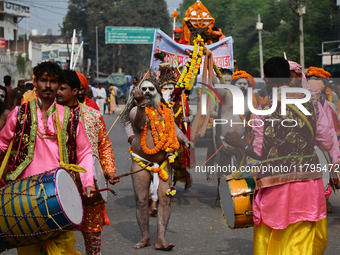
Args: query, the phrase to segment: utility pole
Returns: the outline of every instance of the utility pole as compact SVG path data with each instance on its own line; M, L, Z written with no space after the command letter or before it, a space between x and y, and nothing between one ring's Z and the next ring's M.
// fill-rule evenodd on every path
M300 63L301 65L303 73L305 69L304 51L304 42L303 25L303 14L307 13L306 12L306 7L301 4L300 4L298 8L299 20L300 38Z
M97 26L95 27L96 33L96 76L98 80L99 78L99 68L98 53L98 28Z
M258 15L258 22L256 24L256 29L258 30L259 44L260 63L260 70L261 78L264 78L263 61L263 57L262 44L262 35L263 23L261 23L261 18L259 13Z

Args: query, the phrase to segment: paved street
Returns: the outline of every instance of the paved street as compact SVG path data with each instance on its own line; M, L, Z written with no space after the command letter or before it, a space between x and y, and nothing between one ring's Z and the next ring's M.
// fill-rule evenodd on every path
M216 202L216 181L208 182L200 175L195 174L191 169L194 184L190 190L184 192L184 184L178 182L176 195L177 201L171 204L171 217L167 232L167 241L177 244L170 254L252 254L252 228L231 230L226 226L220 207ZM131 177L124 177L119 184L111 187L119 194L115 197L111 195L107 208L107 213L111 221L111 226L105 228L103 232L102 254L160 254L165 252L156 251L153 246L156 239L156 218L150 218L150 226L152 246L137 250L131 248L141 237L135 216L135 204ZM110 139L113 144L117 169L119 174L128 172L130 167L127 138L121 125L117 123L110 134ZM335 212L328 215L328 246L325 254L340 254L340 194L332 194L330 199L335 207ZM202 146L205 142L200 142L196 150L197 165L203 164L205 158L206 148ZM76 233L78 250L85 254L81 233ZM114 116L105 115L104 118L109 128L117 116L117 112ZM2 254L16 254L15 249Z

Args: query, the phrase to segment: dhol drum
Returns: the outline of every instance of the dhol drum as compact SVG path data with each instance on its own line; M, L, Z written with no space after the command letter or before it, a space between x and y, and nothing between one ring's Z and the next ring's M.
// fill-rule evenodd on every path
M256 182L254 173L253 175L244 176L247 178L235 179L232 175L226 176L224 175L221 179L219 190L221 206L224 217L228 225L232 229L239 228L243 228L253 226L252 200Z
M42 242L63 232L59 230L71 230L80 225L83 220L83 210L81 198L75 183L67 171L61 168L58 168L39 175L29 177L14 181L5 186L0 189L1 208L0 209L0 252L8 249Z
M97 157L93 155L94 167L94 176L96 188L98 190L107 188L107 182L105 178L105 174L99 161ZM107 189L103 191L94 193L93 197L88 198L83 196L83 204L85 205L89 205L99 203L106 203L108 200L108 196Z
M322 180L323 178L324 189L327 190L329 185L330 173L330 169L328 166L331 162L328 152L324 152L319 148L320 147L314 146L315 151L319 161L320 167L321 168L316 170L321 171L322 171Z

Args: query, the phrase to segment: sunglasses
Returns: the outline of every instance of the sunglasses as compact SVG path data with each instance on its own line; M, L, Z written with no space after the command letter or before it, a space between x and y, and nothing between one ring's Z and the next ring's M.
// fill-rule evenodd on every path
M156 89L153 87L142 87L143 88L141 88L143 92L144 90L144 92L148 90L152 92L153 91Z

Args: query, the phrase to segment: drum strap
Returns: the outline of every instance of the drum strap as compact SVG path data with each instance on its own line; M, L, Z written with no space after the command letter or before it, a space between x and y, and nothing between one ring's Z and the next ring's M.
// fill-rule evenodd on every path
M59 115L58 108L56 108L56 118L57 134L59 151L60 159L60 167L61 167L69 171L73 171L85 173L86 171L85 169L80 166L73 164L66 164L64 161L63 155L63 150L61 134L60 125Z
M52 220L56 225L61 232L62 228L58 223L53 217L50 213L48 208L48 204L47 203L48 197L45 187L43 183L41 183L39 189L38 193L35 197L36 199L40 198L40 196L43 190L44 194L44 201L45 205L48 218Z
M7 165L8 160L12 149L13 143L14 140L11 140L11 141L8 148L5 156L1 165L0 172L0 179L2 178L4 171Z

